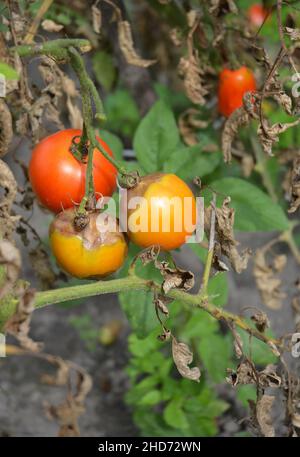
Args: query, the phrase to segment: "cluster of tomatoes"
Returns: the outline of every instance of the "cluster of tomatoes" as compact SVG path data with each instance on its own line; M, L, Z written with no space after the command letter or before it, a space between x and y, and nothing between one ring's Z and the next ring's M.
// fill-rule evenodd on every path
M141 225L142 229L133 231L126 225L126 234L122 231L116 218L106 216L107 220L102 225L98 210L89 211L85 214L84 223L81 227L73 223L78 215L78 206L85 194L86 164L84 160L77 159L71 150L75 140L80 138L82 131L73 129L67 129L56 133L42 140L33 151L29 167L29 175L32 187L41 204L57 215L50 227L50 242L53 253L61 267L73 276L81 278L97 278L106 276L118 270L123 264L127 254L128 240L143 248L158 244L162 250L171 250L180 247L192 233L192 229L185 229L184 221L189 219L195 227L196 219L196 203L192 191L181 179L172 174L158 173L142 177L137 185L128 190L126 205L122 205L128 219L134 217L138 220L144 219L146 223ZM253 72L243 65L240 69L233 70L226 68L221 71L219 80L218 101L219 112L226 117L230 116L236 109L242 106L244 93L257 90ZM117 177L117 169L96 149L93 155L93 180L95 196L111 196L116 189ZM266 13L262 8L253 8L249 13L251 21L257 23L263 21ZM136 208L130 209L128 205L133 197L143 197L143 203ZM182 203L182 210L178 220L178 212L171 202L174 197ZM114 156L109 147L101 138L97 138L101 146L109 155ZM188 206L183 205L187 198L193 203ZM166 217L169 223L167 232L164 228Z
M32 187L42 205L57 214L50 226L50 242L53 253L59 265L73 276L81 278L97 278L107 276L120 268L126 257L128 240L144 248L157 244L164 250L176 249L182 245L193 230L185 230L184 221L189 217L195 226L196 214L196 205L194 195L188 186L179 178L172 174L156 173L141 178L138 184L127 191L126 206L122 205L126 219L144 220L147 224L140 224L141 228L134 231L130 230L130 224L126 224L126 233L122 232L117 219L98 210L87 211L83 217L82 227L74 222L78 216L78 205L84 196L87 164L75 158L72 152L73 140L80 137L81 130L68 129L56 133L42 140L33 151L29 167L29 175ZM95 150L93 156L93 179L95 196L111 196L116 189L117 169L103 156L99 150ZM174 206L171 202L174 197L179 200L183 209L178 226L178 215ZM142 197L142 203L135 208L130 207L130 201L137 197ZM98 137L101 145L109 155L113 155L108 145ZM184 202L187 197L193 203L185 210ZM168 232L164 228L167 217L169 221Z

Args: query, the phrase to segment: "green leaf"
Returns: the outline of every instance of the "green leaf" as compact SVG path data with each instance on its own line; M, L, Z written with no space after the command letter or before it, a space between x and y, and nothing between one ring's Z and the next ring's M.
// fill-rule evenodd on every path
M255 401L257 396L256 393L256 387L252 385L240 385L236 386L237 393L237 397L244 407L248 407L249 406L248 401L250 399Z
M4 75L4 77L8 80L17 80L19 79L19 75L18 73L14 68L7 64L3 62L0 62L0 74Z
M200 338L200 342L198 346L198 349L200 356L205 368L208 372L213 381L218 382L224 381L226 374L226 370L230 361L232 354L232 342L227 339L222 335L216 334L212 334L208 337Z
M145 338L153 329L157 327L158 323L153 303L153 293L149 291L150 292L138 291L129 291L123 292L122 290L119 295L120 304L128 319L132 330L136 333L139 338Z
M161 400L161 392L158 390L153 390L148 392L140 399L139 404L141 406L152 406L160 402Z
M163 170L164 164L170 155L179 144L179 134L174 115L168 106L162 101L158 101L153 105L151 109L139 124L134 137L134 148L139 162L147 173L151 173Z
M181 179L186 180L190 179L196 176L202 177L209 174L214 171L221 161L221 153L209 153L201 151L201 144L190 147L180 147L176 149L166 161L163 168L167 172L171 172L178 175Z
M271 351L269 347L264 343L256 338L251 338L251 357L253 361L256 365L265 366L265 365L275 363L278 359ZM243 342L243 348L246 354L250 355L249 334L244 331L239 331ZM265 333L270 337L273 337L272 332L269 331Z
M104 102L104 106L106 115L108 120L106 124L106 128L115 132L120 133L123 135L131 138L135 130L140 119L138 108L135 101L127 90L119 89L112 93L108 94Z
M93 69L97 80L104 88L106 91L110 91L113 85L116 78L116 69L111 55L104 51L98 51L93 55L92 60Z
M288 229L289 225L288 220L281 207L272 201L270 197L258 188L244 180L237 178L223 178L210 184L211 188L224 196L218 195L218 205L220 205L225 196L231 196L231 206L236 210L235 217L235 223L234 227L236 230L252 232L259 231L273 231L277 230L282 231ZM207 203L211 200L211 192L207 190L204 193L204 197Z
M163 416L167 424L172 427L180 429L184 429L189 427L188 421L186 416L182 408L182 400L183 399L179 398L178 399L174 399L170 401L164 410Z
M224 273L219 273L214 276L209 280L208 287L208 294L210 297L210 301L214 304L218 306L223 306L227 304L228 298L228 277L227 273L223 272Z
M119 137L112 133L106 130L102 130L99 132L99 136L106 142L112 151L114 155L114 158L119 161L123 159L123 145Z

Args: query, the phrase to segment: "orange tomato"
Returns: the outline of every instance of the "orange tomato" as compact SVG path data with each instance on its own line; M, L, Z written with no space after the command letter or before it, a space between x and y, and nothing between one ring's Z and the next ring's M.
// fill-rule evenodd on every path
M246 92L254 92L256 89L256 84L254 76L251 70L244 66L243 66L236 70L223 69L219 78L218 101L219 112L228 118L235 110L243 105L243 97Z
M50 226L49 233L51 249L57 261L61 268L71 275L78 278L101 278L107 276L120 268L124 262L128 250L127 243L123 234L120 230L118 222L111 216L96 211L88 214L88 223L83 229L79 231L74 228L74 218L76 214L74 207L58 214Z
M143 247L148 247L154 245L159 245L162 250L169 250L178 248L185 243L187 238L193 233L196 222L196 205L195 198L192 192L185 182L173 174L157 173L143 177L138 185L128 191L126 205L121 201L122 211L127 210L127 231L130 240L137 245ZM135 197L142 198L142 201L134 200Z
M70 151L72 140L75 136L80 136L82 131L74 129L66 129L58 132L45 138L37 144L33 151L29 166L29 176L32 187L38 198L41 203L50 210L56 213L73 206L81 201L84 195L85 183L86 164L76 159ZM115 189L117 172L114 166L103 156L99 150L95 150L93 158L93 175L96 198L101 194L104 196L111 196ZM99 142L106 152L112 156L114 156L108 145L101 139L97 138Z

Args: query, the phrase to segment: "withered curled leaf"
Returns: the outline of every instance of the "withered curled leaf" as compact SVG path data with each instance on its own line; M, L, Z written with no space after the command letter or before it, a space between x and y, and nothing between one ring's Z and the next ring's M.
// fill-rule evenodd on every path
M252 384L256 383L256 374L253 367L248 360L245 360L240 363L235 371L231 369L227 369L228 376L226 377L226 381L232 385L234 388L236 385L243 384L241 385L248 384Z
M7 105L4 100L0 98L0 157L3 157L7 152L13 136L12 117L10 111L7 106Z
M251 316L251 320L255 323L255 325L258 330L259 331L263 333L266 329L270 327L270 323L268 318L266 314L264 312L260 311Z
M156 63L156 60L149 60L143 59L139 56L134 48L134 46L131 29L130 25L128 21L118 20L118 36L119 40L120 48L126 60L129 64L145 68Z
M179 130L182 137L185 143L190 146L198 144L199 140L197 136L197 131L200 129L206 128L209 123L196 117L199 116L199 111L194 108L189 108L180 114L178 122Z
M295 121L288 123L276 123L270 126L265 120L263 126L259 124L257 132L260 142L265 153L269 155L269 156L273 156L272 150L273 144L279 142L279 135L289 129L299 124L300 122L300 118Z
M290 38L293 41L300 41L300 29L296 28L286 27L284 29L286 33Z
M19 299L18 305L14 314L5 324L5 331L13 335L19 342L22 347L30 351L35 352L40 351L42 347L41 343L34 342L28 335L30 329L30 325L32 314L35 308L34 306L35 290L27 287L26 285L20 284L15 291Z
M275 437L275 432L271 415L272 408L275 398L276 397L268 395L264 394L258 401L256 405L256 414L257 420L263 435L266 437Z
M174 362L180 374L185 378L195 381L199 382L201 373L199 368L197 367L190 368L189 366L193 360L193 355L192 353L186 344L177 342L176 338L172 336L172 353Z
M15 285L18 278L21 265L21 258L19 250L8 240L2 239L0 242L0 265L5 268L5 281L1 284L0 291L0 299L10 292Z
M229 206L231 201L230 197L224 198L224 200L221 208L215 208L216 214L216 223L215 227L216 237L216 254L218 251L229 259L233 269L238 273L241 273L247 266L251 252L249 249L245 249L241 254L238 251L237 247L239 243L235 240L233 226L234 228L234 209ZM211 215L212 208L211 205L205 209L205 231L208 237L209 236Z
M234 0L210 0L210 5L209 12L214 15L217 16L229 13L233 13L237 14L238 12L237 6L235 4Z
M230 115L226 121L222 132L222 136L221 140L222 144L222 150L225 163L230 163L232 158L232 144L238 131L241 127L246 125L250 123L251 118L249 114L245 111L244 107L242 107L237 109Z
M0 160L0 186L4 191L0 198L0 233L2 237L6 239L10 239L15 228L16 223L20 218L20 216L11 215L11 209L16 197L17 193L17 184L13 174L8 165L4 161Z
M100 10L97 6L97 4L93 4L91 9L92 11L92 18L93 30L98 34L100 33L102 24L102 15Z
M204 85L203 75L204 73L200 66L200 63L198 55L196 51L193 51L189 56L185 57L181 57L178 67L178 73L183 79L184 86L187 97L195 104L204 105L205 103L205 96L208 92Z
M290 207L288 211L289 213L293 213L296 212L300 205L300 158L299 156L294 158L293 162L293 166L291 171L290 180L290 187L289 192L291 196L291 200Z
M194 285L194 275L192 272L183 270L177 267L173 268L170 268L167 262L156 262L156 266L160 271L164 279L162 286L162 290L166 295L170 290L175 288L180 290L184 290L186 291L191 289Z
M267 265L266 254L266 249L257 250L254 260L254 264L253 273L256 281L257 287L260 293L262 300L265 305L271 309L278 309L282 307L282 301L286 296L286 294L280 290L281 284L281 279L275 276L278 271L272 264ZM283 264L279 266L283 268ZM280 260L281 264L283 262Z
M46 19L42 21L41 25L44 30L48 32L58 32L60 31L65 27L61 24L59 24L50 19Z

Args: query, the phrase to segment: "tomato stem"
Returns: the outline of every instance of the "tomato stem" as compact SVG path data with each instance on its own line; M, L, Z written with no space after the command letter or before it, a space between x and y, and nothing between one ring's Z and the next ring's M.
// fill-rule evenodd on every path
M49 305L80 298L84 298L103 294L121 292L119 291L140 290L146 291L151 290L155 287L160 291L161 285L143 278L133 275L122 278L105 281L99 281L87 284L38 292L35 298L35 307L40 308ZM208 302L206 298L201 299L198 295L194 295L183 291L173 289L166 295L169 297L191 306L196 306L205 311L218 320L226 321L230 323L234 322L239 327L258 339L264 342L270 346L275 344L280 348L281 342L275 339L269 337L260 332L250 325L241 317L224 310Z

